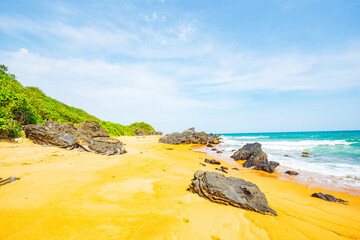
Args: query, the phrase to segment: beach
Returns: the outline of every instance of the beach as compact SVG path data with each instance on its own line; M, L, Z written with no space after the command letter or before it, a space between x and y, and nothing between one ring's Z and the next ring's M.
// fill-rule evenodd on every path
M26 139L18 143L0 142L0 178L21 177L18 181L0 187L0 208L1 224L0 239L231 239L360 239L360 197L358 192L345 192L315 188L286 179L281 175L240 168L238 162L235 166L223 161L222 165L229 167L239 167L240 171L229 170L228 176L238 177L256 184L266 196L270 207L278 213L276 217L214 203L186 190L197 169L215 171L215 166L207 164L205 168L200 163L208 156L204 153L196 151L197 145L172 145L157 143L160 136L132 137L119 137L126 146L127 154L109 156L83 152L71 151L55 147L44 147L36 145ZM314 192L322 192L349 201L348 205L330 202L311 197Z

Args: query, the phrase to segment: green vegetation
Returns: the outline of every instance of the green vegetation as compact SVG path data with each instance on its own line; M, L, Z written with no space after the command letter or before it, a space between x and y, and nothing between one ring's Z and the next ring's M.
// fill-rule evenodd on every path
M143 122L130 124L130 126L126 126L119 124L101 120L93 116L78 108L71 107L45 95L41 90L35 87L23 87L16 79L15 75L7 73L8 69L5 65L0 65L0 138L14 138L22 135L21 126L28 124L42 124L48 120L53 120L61 123L68 122L76 124L89 120L94 121L98 121L108 132L110 136L135 135L134 129L144 130L146 134L154 131L152 126Z

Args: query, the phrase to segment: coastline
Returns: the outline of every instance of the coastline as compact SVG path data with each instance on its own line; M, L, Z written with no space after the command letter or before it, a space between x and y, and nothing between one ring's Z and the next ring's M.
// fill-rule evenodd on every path
M1 228L0 239L41 239L45 238L58 239L244 239L286 239L290 236L294 239L360 239L360 197L349 193L323 189L319 186L314 188L288 180L280 180L278 174L271 174L245 169L238 171L229 171L229 176L239 177L256 184L264 192L271 207L279 213L277 217L267 216L237 208L213 203L186 191L195 171L199 169L213 171L215 167L208 164L203 168L199 163L209 156L197 150L197 145L170 145L157 143L159 136L148 136L144 137L119 137L125 143L128 153L116 156L106 156L83 152L70 151L54 147L43 147L35 145L26 139L21 143L0 142L0 177L20 177L20 180L0 187L0 214L5 220L0 223ZM309 196L318 191L349 201L349 205L328 202ZM234 167L221 159L223 166ZM170 146L173 150L167 150Z

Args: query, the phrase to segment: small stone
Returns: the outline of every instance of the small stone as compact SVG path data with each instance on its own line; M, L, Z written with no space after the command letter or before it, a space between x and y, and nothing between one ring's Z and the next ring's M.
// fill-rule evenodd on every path
M286 174L291 175L298 175L299 173L295 171L289 170L285 172Z

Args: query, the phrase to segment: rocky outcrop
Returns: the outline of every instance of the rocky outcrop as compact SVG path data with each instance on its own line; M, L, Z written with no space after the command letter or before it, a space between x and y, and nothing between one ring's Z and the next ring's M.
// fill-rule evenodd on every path
M251 143L245 145L231 156L234 160L245 160L247 161L243 163L243 167L250 168L250 167L254 167L254 169L259 170L265 171L271 173L273 173L275 169L279 164L279 163L272 161L268 162L267 155L266 153L262 151L261 144L256 142L256 143L249 144Z
M25 125L24 130L26 137L33 141L34 143L46 146L55 146L71 150L73 149L77 150L109 155L120 154L127 153L121 141L110 137L105 129L101 127L99 123L94 121L86 121L75 126L69 123L60 124L53 121L48 121L43 125Z
M146 133L145 130L141 130L135 129L134 132L137 136L153 135L162 135L162 132L158 131L154 131Z
M216 203L228 205L269 215L277 216L277 213L269 207L265 196L256 185L239 178L230 177L226 177L222 174L214 172L204 171L199 170L194 174L194 178L189 186L189 190L193 193L197 193L199 196Z
M180 133L177 132L169 134L159 139L160 144L161 143L172 144L209 144L207 143L214 144L218 144L214 142L219 142L219 136L211 135L209 135L204 132L196 132L194 128L191 128L187 130Z
M348 201L346 201L342 199L337 198L329 194L324 194L320 192L318 193L314 193L310 196L315 197L322 199L326 201L335 202L339 202L344 204L348 204Z
M279 163L274 161L268 161L268 162L256 165L255 166L253 169L255 170L259 170L271 173L273 173L276 167L279 166Z

